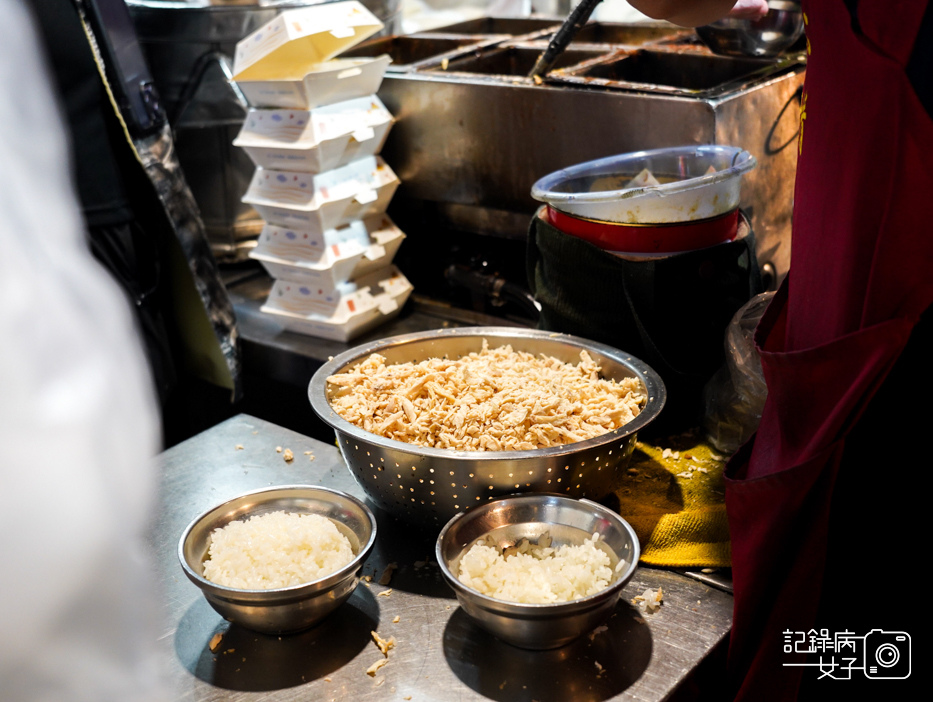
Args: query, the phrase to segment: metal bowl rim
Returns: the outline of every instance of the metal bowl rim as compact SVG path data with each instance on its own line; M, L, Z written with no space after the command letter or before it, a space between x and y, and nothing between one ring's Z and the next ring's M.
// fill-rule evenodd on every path
M516 614L532 615L536 617L570 614L591 608L614 596L619 596L637 568L640 557L640 544L634 529L621 515L598 503L585 498L574 498L557 494L528 494L511 495L493 500L466 512L460 512L450 519L438 535L435 546L435 557L444 578L458 594L463 593L483 609L506 615L511 609ZM607 518L616 522L629 537L633 545L633 559L615 581L602 590L582 598L556 603L521 603L493 598L465 585L451 571L442 550L443 541L451 527L458 521L466 516L475 517L484 510L505 501L537 501L543 498L550 498L565 502L576 503L583 502L597 509Z
M799 0L769 0L767 2L769 9L781 12L795 12L802 13L802 7Z
M336 431L349 435L360 441L388 449L415 454L427 458L493 461L546 458L574 454L628 437L656 419L666 403L667 391L662 379L656 371L641 360L614 347L573 335L534 329L493 326L495 327L466 327L418 332L388 337L360 345L343 352L326 363L315 372L309 384L308 393L311 405L316 414ZM386 438L367 431L347 421L332 408L327 398L326 379L343 367L388 347L446 337L503 337L516 336L539 340L553 339L568 342L584 350L597 352L629 368L644 386L647 398L646 405L633 420L612 431L583 441L530 450L494 451L466 451L422 446Z
M803 26L802 15L802 11L799 5L793 9L789 7L774 7L769 4L769 13L757 20L753 20L731 17L724 17L701 26L694 28L705 30L709 28L716 29L738 29L748 31L751 25L756 23L760 24L765 22L765 19L771 19L773 24L773 22L779 20L783 21L789 19L793 20L795 24ZM782 42L774 41L768 43L773 43L777 44ZM793 17L800 14L799 18Z
M293 484L267 487L242 493L221 502L205 510L192 520L184 530L178 542L177 553L181 565L187 577L203 591L227 602L236 603L246 600L252 605L261 604L256 602L257 596L268 595L270 600L295 600L330 589L358 570L375 544L377 526L374 514L361 500L343 491L322 486L306 484ZM311 489L324 492L349 500L359 507L370 524L370 535L365 544L361 544L358 552L350 562L337 571L315 580L283 588L257 589L234 588L217 584L195 572L188 563L184 553L185 545L192 530L211 513L237 500L263 494L297 489Z

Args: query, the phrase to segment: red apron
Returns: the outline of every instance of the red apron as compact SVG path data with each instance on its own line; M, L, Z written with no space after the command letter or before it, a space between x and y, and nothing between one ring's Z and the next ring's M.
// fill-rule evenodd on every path
M927 0L804 0L809 57L801 115L800 153L796 181L790 273L755 335L770 392L756 437L733 458L727 469L726 503L730 524L735 595L734 622L729 655L729 675L739 700L794 699L806 668L784 666L796 660L783 652L783 631L808 631L814 624L827 553L830 506L838 473L850 468L843 456L847 436L901 354L921 313L933 302L933 167L933 123L906 72L927 7Z

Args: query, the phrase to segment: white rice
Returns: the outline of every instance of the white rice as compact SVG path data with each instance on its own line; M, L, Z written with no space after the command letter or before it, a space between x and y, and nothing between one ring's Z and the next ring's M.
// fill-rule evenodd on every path
M482 542L476 543L461 557L458 576L461 582L483 594L501 600L523 603L550 603L565 602L594 594L608 587L613 578L609 555L595 545L594 540L588 540L580 545L563 545L556 548L529 544L524 539L517 549L507 549L504 555L499 549Z
M203 567L203 576L216 584L239 589L269 589L287 587L312 581L333 573L353 560L354 556L350 542L328 518L314 514L296 514L279 511L232 522L212 532L208 556Z

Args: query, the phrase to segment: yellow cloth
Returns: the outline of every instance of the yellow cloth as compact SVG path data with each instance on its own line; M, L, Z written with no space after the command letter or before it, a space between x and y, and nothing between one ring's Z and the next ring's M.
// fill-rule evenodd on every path
M634 528L641 544L641 564L666 567L731 567L731 553L724 499L723 467L726 457L719 455L696 434L689 433L650 443L638 441L630 464L615 494L618 501L618 511Z

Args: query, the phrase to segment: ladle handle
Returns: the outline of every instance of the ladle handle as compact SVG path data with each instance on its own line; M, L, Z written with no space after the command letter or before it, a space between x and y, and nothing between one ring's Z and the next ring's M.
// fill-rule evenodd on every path
M538 59L529 75L532 78L536 77L543 78L552 68L556 60L589 18L596 6L602 0L582 0L573 10L552 39L545 50Z

